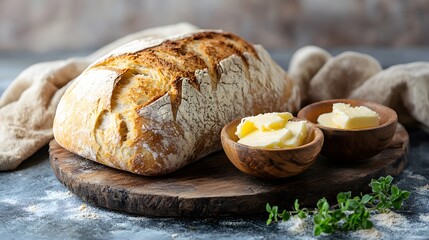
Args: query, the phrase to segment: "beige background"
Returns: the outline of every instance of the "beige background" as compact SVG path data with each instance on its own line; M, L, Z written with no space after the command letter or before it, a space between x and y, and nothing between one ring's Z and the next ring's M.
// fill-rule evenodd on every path
M294 48L309 44L314 44L324 47L351 46L373 46L394 47L429 46L429 0L423 0L287 0L151 0L143 1L87 0L0 0L0 51L22 51L47 52L55 50L83 50L97 48L124 35L150 27L187 21L203 28L219 28L234 32L255 43L261 43L269 49Z

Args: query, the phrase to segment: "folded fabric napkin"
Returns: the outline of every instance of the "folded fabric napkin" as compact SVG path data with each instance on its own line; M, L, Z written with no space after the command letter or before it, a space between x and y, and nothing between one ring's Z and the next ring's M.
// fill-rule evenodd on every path
M15 169L19 164L45 145L53 138L52 128L56 107L67 86L67 84L75 78L88 66L94 61L114 49L124 44L136 39L167 36L169 35L186 33L198 28L187 23L182 23L173 25L145 30L122 38L104 47L87 57L83 58L76 58L36 64L24 70L12 83L5 91L0 99L0 171L3 171Z
M312 46L308 46L298 50L292 58L289 67L289 75L299 84L300 88L303 105L313 102L327 99L342 98L350 98L376 102L390 107L398 113L399 121L405 124L420 123L425 129L429 129L429 62L418 62L396 65L384 70L383 71L378 61L369 55L352 52L345 52L337 56L333 57L327 52L319 47Z

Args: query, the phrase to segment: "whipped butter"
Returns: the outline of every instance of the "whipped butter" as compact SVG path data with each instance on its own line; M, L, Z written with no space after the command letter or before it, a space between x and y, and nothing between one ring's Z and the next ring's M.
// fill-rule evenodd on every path
M321 125L332 128L349 129L358 129L369 128L379 126L379 122L380 118L378 114L374 111L364 106L353 107L349 104L341 103L333 103L333 111L329 113L322 114L318 117L317 122Z
M254 147L260 147L274 149L297 147L303 144L307 135L307 121L290 121L293 117L292 113L284 112L282 113L269 113L243 118L237 128L236 134L239 138L238 144L239 143Z

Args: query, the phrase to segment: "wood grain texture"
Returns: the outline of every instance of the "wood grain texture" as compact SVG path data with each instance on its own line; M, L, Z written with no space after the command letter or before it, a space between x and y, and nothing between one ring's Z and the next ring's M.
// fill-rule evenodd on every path
M237 143L239 139L235 133L241 121L241 117L224 126L221 132L221 139L223 148L225 153L231 162L241 171L248 174L265 179L282 178L293 176L303 172L315 162L320 152L323 145L323 132L314 124L307 121L307 136L302 146L292 148L272 149L252 147ZM293 121L300 119L294 119Z
M213 217L217 216L250 215L263 213L267 202L278 205L282 208L289 208L297 197L304 206L313 205L321 196L332 200L339 191L351 191L356 194L360 192L369 190L368 184L371 178L375 178L389 174L395 176L401 172L407 162L406 155L408 150L409 138L407 131L399 124L394 138L388 147L378 155L358 164L339 165L321 158L302 174L282 180L268 181L255 178L242 173L231 164L223 152L217 152L172 174L162 177L145 177L110 168L82 158L69 152L62 148L53 140L50 144L50 164L57 178L71 191L89 203L110 209L149 216Z

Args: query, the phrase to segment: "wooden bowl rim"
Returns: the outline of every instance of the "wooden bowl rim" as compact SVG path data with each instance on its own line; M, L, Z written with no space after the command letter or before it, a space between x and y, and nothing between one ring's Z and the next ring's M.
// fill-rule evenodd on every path
M343 132L361 132L372 131L382 129L397 123L398 119L397 112L392 109L384 105L375 102L359 100L355 99L328 99L330 100L325 100L313 103L308 105L303 108L298 112L298 116L300 116L309 122L315 124L318 128L332 131ZM322 125L318 123L314 123L309 120L304 118L306 116L300 113L306 113L309 108L321 105L339 103L341 102L344 103L352 103L350 102L358 103L358 105L365 106L365 104L369 105L373 105L386 111L389 115L388 120L384 123L376 127L367 128L359 129L349 129L333 128ZM380 114L376 109L369 108L374 111Z
M273 149L266 148L260 147L254 147L239 143L230 138L227 132L227 129L231 127L237 127L242 118L240 117L233 120L224 126L221 132L221 135L226 137L221 139L227 139L229 145L230 144L237 145L244 148L248 148L254 150L260 150L270 152L289 152L313 147L313 146L318 144L323 145L323 141L324 137L323 133L317 126L317 125L308 120L294 117L292 120L295 121L307 121L307 125L308 124L312 125L312 131L314 131L314 138L309 142L303 145L296 147L289 148Z

